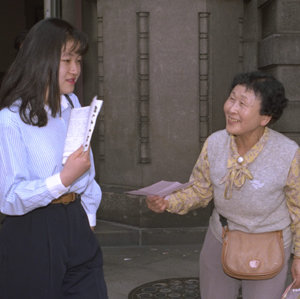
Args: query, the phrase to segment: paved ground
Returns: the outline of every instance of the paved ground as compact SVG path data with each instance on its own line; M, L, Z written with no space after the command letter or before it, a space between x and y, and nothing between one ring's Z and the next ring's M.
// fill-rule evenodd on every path
M198 277L198 264L200 249L200 245L175 246L146 246L124 247L102 247L104 262L104 270L106 281L108 288L109 299L126 299L131 290L145 283L162 279L170 278L191 277Z
M153 282L159 280L173 278L198 277L198 268L199 256L202 245L201 231L199 235L190 234L189 231L176 233L168 231L160 232L160 234L154 236L158 237L156 244L160 244L164 241L166 245L152 245L142 246L140 240L141 233L135 229L122 225L117 225L105 222L102 222L97 225L96 234L102 247L104 262L104 272L106 281L108 288L109 299L128 299L128 294L134 289L146 283ZM191 245L173 245L176 244L182 244L183 237L187 238ZM292 279L289 272L288 282Z
M134 289L146 283L164 279L190 277L198 277L198 265L200 249L201 245L196 245L176 246L173 245L169 246L145 246L123 247L102 247L104 262L104 273L108 289L109 299L128 299L128 294ZM288 283L291 279L289 273Z

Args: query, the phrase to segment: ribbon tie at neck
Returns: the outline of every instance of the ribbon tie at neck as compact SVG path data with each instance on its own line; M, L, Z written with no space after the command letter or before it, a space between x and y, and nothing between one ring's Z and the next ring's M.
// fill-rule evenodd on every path
M263 149L268 139L269 135L269 130L266 126L263 134L258 141L242 158L239 154L235 140L235 138L232 134L230 137L230 153L229 157L227 161L227 167L228 171L227 173L220 182L220 184L225 184L225 188L224 195L225 199L229 199L232 197L233 189L234 188L240 189L245 183L247 179L252 180L253 176L247 167L255 160Z
M247 179L251 180L254 178L253 177L251 173L247 168L247 164L243 165L243 158L241 163L240 163L235 159L230 159L228 160L228 164L227 166L229 169L227 173L220 183L221 184L225 183L225 190L224 195L225 199L230 199L232 196L233 187L238 189L242 187ZM240 159L241 157L237 158Z

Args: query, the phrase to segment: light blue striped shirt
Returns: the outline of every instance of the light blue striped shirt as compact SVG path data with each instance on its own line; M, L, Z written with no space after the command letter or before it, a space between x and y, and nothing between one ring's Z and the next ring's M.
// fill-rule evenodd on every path
M94 179L95 171L93 159L91 159L92 165L89 171L83 175L67 188L62 183L60 179L60 172L63 168L62 163L62 158L63 150L71 108L66 98L62 95L61 100L62 116L53 118L48 110L48 124L43 127L39 127L26 124L21 120L16 106L10 109L6 108L0 111L0 132L1 136L0 157L0 210L3 214L12 215L22 215L40 207L46 206L54 199L68 192L75 192L81 194L82 204L87 214L91 226L95 226L96 222L96 212L99 206L101 199L101 189ZM74 94L69 94L75 107L81 106L78 99Z

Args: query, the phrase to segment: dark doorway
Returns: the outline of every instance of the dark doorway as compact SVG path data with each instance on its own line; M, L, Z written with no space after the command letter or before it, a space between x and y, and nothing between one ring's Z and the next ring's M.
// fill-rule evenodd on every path
M0 52L0 84L6 71L14 59L18 49L15 48L15 41L18 36L23 32L31 28L33 25L44 17L44 0L1 0L0 19L0 45L1 43Z

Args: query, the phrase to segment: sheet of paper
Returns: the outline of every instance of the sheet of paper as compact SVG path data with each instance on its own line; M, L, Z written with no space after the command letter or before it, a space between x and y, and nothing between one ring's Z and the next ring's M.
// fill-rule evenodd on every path
M97 97L94 97L91 104L89 108L88 120L86 128L87 128L85 132L83 141L84 151L88 150L88 148L90 144L91 139L95 126L97 118L102 106L103 102L102 100L98 100Z
M83 136L85 135L86 129L88 122L88 116L90 109L90 107L84 107L80 108L74 108L72 109L69 121L68 128L68 133L65 141L64 154L64 158L66 158L83 144Z
M156 183L146 187L136 190L126 192L126 193L134 195L143 195L147 196L154 195L158 195L163 197L172 193L178 190L183 189L191 185L192 185L193 182L188 182L183 184L175 181L160 181Z
M76 108L72 108L69 121L67 134L64 147L64 151L62 161L63 165L69 156L82 145L84 146L84 151L88 150L93 132L94 130L97 117L101 109L103 102L102 100L98 100L96 96L95 96L92 101L90 106Z
M296 280L295 280L289 285L288 286L284 292L281 298L282 299L298 299L300 296L300 289L293 289L294 283L295 285Z

